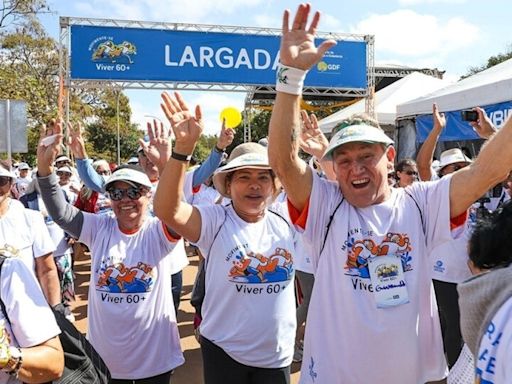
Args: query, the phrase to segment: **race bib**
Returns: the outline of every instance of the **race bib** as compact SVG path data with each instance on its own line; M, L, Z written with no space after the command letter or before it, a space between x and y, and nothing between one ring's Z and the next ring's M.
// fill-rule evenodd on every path
M400 256L390 255L373 257L368 260L368 265L372 284L377 305L378 308L386 308L404 304L409 302L408 293Z

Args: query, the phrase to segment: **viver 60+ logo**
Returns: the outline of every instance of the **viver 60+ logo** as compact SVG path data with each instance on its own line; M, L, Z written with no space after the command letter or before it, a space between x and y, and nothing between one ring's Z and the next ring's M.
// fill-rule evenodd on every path
M137 47L131 42L127 40L116 42L114 38L109 36L102 36L93 40L89 46L89 51L91 54L91 60L96 63L96 69L104 71L125 71L130 69L130 65L134 64L133 56L137 55Z

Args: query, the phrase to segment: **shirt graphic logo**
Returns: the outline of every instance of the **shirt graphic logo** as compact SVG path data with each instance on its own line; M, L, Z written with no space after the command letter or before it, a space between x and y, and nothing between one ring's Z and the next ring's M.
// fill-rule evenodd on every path
M155 281L156 270L151 266L141 262L138 262L136 266L130 267L126 266L122 263L108 265L100 271L96 287L97 291L102 291L114 293L142 293L151 291Z
M268 257L259 253L255 253L251 251L244 253L240 250L232 262L233 265L229 272L229 279L234 282L241 283L261 283L285 281L290 280L293 274L293 259L291 253L287 250L279 247Z
M374 240L368 238L356 241L352 238L348 240L348 255L345 267L346 275L369 279L370 275L368 267L369 259L381 256L392 255L400 256L404 272L412 270L411 262L412 258L409 254L412 250L409 238L406 234L392 233L388 233L378 246ZM384 270L380 273L387 274L392 274L393 270Z

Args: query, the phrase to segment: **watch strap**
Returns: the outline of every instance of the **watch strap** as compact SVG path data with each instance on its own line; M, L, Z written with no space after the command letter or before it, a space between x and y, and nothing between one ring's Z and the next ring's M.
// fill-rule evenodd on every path
M175 159L175 160L187 162L191 160L192 156L192 154L186 155L178 153L177 153L173 151L171 155L171 158Z

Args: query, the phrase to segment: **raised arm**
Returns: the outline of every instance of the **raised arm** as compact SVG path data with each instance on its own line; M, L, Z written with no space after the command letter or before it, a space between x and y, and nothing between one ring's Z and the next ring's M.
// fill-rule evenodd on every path
M79 123L74 126L70 125L69 147L71 150L77 162L77 169L79 177L86 186L94 191L101 193L104 192L104 186L105 182L101 176L97 174L97 173L92 166L92 160L88 158L85 146L85 142L82 135L82 127Z
M304 151L317 159L323 172L328 180L336 181L336 176L333 168L333 164L332 160L324 159L323 156L327 149L329 144L328 140L318 126L318 122L315 114L308 115L305 111L301 111L303 126L299 141L300 148Z
M512 120L510 117L502 128L489 139L484 145L475 161L468 166L454 173L451 180L450 197L450 213L451 217L456 217L465 211L479 198L484 195L486 191L507 177L512 168L512 152L511 148L512 138Z
M160 178L154 199L153 206L155 214L168 226L185 238L193 242L198 241L201 231L201 217L199 211L191 205L185 202L183 190L185 172L188 166L187 156L191 156L203 129L201 109L197 105L194 116L190 112L187 105L179 93L175 92L174 98L165 92L161 95L163 100L162 108L172 127L175 137L175 144L171 156L166 163Z
M230 128L227 128L223 123L216 145L212 150L210 154L206 160L202 163L200 167L195 170L194 171L192 183L193 189L199 186L210 177L220 164L222 160L222 156L226 148L233 142L234 136L234 130Z
M308 29L307 26L310 9L310 4L300 4L290 30L289 25L289 10L285 11L283 16L281 45L280 50L280 65L278 69L277 90L276 100L272 113L269 130L269 157L270 165L281 181L291 203L299 210L303 209L310 195L312 186L312 171L298 156L299 145L298 138L301 132L300 121L300 109L301 85L306 72L321 59L326 50L336 43L332 40L324 41L319 47L315 46L314 39L320 17L319 11L314 16Z
M427 138L422 145L417 155L416 159L420 180L425 181L430 181L432 178L432 162L435 149L440 136L446 124L446 119L444 114L439 112L437 104L433 103L433 127Z
M63 137L62 130L62 123L60 120L55 122L53 120L48 127L44 127L41 131L39 143L37 149L37 164L38 168L37 175L42 197L48 212L55 222L65 231L77 238L80 236L83 223L83 213L75 207L66 202L58 184L56 175L53 171L53 164L56 156L59 152ZM72 127L70 123L68 127L71 131ZM53 141L48 139L53 138Z

